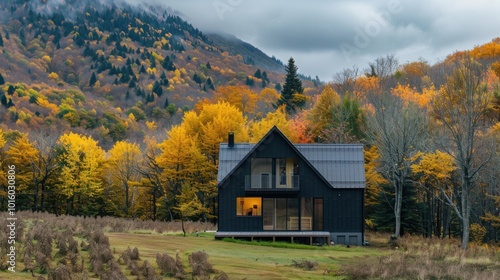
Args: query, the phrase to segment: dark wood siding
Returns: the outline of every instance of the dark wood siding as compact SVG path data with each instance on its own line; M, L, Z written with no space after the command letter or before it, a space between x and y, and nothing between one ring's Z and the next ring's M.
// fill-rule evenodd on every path
M363 189L338 189L333 192L333 207L331 217L333 224L333 230L330 232L361 232L363 229L364 220L363 213Z
M273 198L288 197L323 198L323 231L334 232L363 232L364 219L363 215L363 189L333 189L322 178L284 139L277 134L272 134L264 140L240 166L230 176L219 189L219 231L263 231L263 221L262 216L252 217L236 215L236 197L266 197ZM250 165L251 158L298 158L300 190L296 192L271 192L245 191L245 176L251 174Z

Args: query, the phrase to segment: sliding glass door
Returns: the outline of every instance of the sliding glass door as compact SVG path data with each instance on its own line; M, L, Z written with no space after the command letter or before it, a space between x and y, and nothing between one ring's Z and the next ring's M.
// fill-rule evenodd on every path
M299 216L300 202L299 198L263 198L263 230L299 230L300 228Z

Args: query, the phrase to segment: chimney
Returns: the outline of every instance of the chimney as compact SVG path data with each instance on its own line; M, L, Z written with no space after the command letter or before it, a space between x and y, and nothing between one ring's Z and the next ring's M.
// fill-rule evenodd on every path
M228 146L229 148L233 148L234 146L234 132L229 132L228 135Z

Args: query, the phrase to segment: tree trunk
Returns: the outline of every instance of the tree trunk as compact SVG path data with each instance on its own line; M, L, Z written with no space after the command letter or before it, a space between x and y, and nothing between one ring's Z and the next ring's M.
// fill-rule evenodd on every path
M462 245L461 245L463 250L466 250L468 247L470 232L470 215L471 209L470 194L470 190L469 186L470 184L471 183L466 180L463 181L462 188L461 206L462 208Z
M395 205L394 209L395 219L395 234L394 234L396 237L400 237L401 231L401 220L402 200L403 186L400 182L396 182L395 195Z

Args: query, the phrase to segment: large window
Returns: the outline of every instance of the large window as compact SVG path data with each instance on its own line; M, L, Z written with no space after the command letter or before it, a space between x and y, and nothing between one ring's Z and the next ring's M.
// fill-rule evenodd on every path
M250 165L251 170L250 174L245 176L245 190L259 190L292 189L299 189L299 167L297 158L251 158Z
M276 168L275 166L276 174L276 187L281 188L287 188L298 187L295 182L298 174L298 168L297 159L293 158L277 158L275 160Z
M262 198L258 197L238 197L236 200L236 215L239 216L261 216L262 214Z
M299 212L299 199L295 198L263 198L263 230L299 230L298 216Z
M323 230L323 198L262 198L262 204L263 230L300 230L304 231L317 230ZM299 215L299 209L300 211L300 218Z

